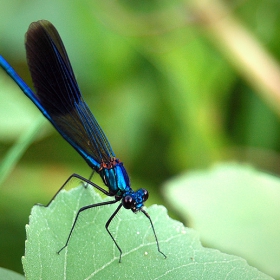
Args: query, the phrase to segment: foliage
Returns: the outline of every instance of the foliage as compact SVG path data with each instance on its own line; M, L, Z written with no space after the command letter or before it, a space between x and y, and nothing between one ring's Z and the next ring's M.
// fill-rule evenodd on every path
M208 244L226 253L237 255L243 257L252 265L273 276L278 280L280 276L279 266L280 258L279 254L280 250L280 227L278 226L280 206L279 207L280 193L280 182L278 177L262 172L258 171L251 167L234 164L220 164L209 170L198 171L198 170L181 175L167 183L164 192L166 198L179 214L182 220L192 228L197 229L200 233L200 237L203 244Z
M200 243L197 235L193 230L186 228L180 223L168 217L166 211L163 207L155 205L147 209L154 223L161 249L167 256L166 260L157 250L154 235L145 216L140 213L135 215L130 211L122 210L110 227L113 234L123 251L122 262L119 264L119 252L104 228L104 224L116 207L112 205L86 211L82 214L68 246L59 255L55 254L64 244L78 209L93 202L100 202L101 198L95 193L91 187L85 188L81 186L68 192L62 191L48 209L41 206L34 206L30 218L30 224L26 227L27 233L26 251L22 261L27 279L61 279L63 274L64 279L133 279L226 279L272 279L250 266L240 258L224 254L216 250L203 248Z

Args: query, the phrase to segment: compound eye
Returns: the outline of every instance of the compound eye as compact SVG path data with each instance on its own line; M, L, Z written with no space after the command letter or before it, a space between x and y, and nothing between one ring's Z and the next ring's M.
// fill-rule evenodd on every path
M148 199L149 195L148 191L145 189L143 189L143 201L146 201Z
M133 208L134 206L134 201L132 197L130 196L125 196L122 200L122 204L124 208L129 209Z

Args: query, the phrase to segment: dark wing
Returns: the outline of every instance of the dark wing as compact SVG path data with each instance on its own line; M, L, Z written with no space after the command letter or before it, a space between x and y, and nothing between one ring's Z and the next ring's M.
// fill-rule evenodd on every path
M55 27L49 21L42 20L31 24L26 34L26 40L25 44L26 48L28 64L38 100L31 100L37 105L38 101L43 108L42 112L52 123L61 135L81 154L91 167L98 169L101 161L109 162L111 157L115 156L109 143L105 135L83 99L80 92L67 54L62 41Z

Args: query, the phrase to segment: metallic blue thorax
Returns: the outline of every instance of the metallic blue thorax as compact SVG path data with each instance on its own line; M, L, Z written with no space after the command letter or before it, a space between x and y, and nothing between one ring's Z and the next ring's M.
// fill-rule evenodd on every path
M118 160L120 159L112 158L111 158L109 163L101 162L100 167L98 171L104 183L108 188L111 195L123 196L123 194L127 192L131 192L131 189L128 175L125 168L124 169L123 163Z

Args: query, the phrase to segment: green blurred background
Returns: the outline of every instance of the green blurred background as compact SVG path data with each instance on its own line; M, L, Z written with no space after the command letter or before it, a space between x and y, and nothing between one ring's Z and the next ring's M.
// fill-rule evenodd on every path
M133 1L53 1L32 1L2 0L0 12L0 52L28 84L32 85L25 58L24 35L30 23L42 19L50 20L57 28L66 47L80 87L86 101L109 139L116 154L124 163L130 174L133 188L146 187L151 193L149 204L157 203L167 205L161 196L161 186L168 179L190 169L206 168L217 162L230 160L248 162L266 171L279 174L280 128L279 124L280 72L277 64L280 54L280 2L273 0L230 1L227 5L223 2L202 0L184 1L151 0ZM20 257L24 254L25 227L31 208L36 202L47 203L71 173L76 172L88 178L90 170L81 157L58 134L47 122L40 122L40 112L0 69L0 154L2 166L0 197L0 266L22 272ZM18 162L6 158L9 151L27 135L32 142ZM29 135L36 128L35 138ZM94 182L100 182L96 176Z

